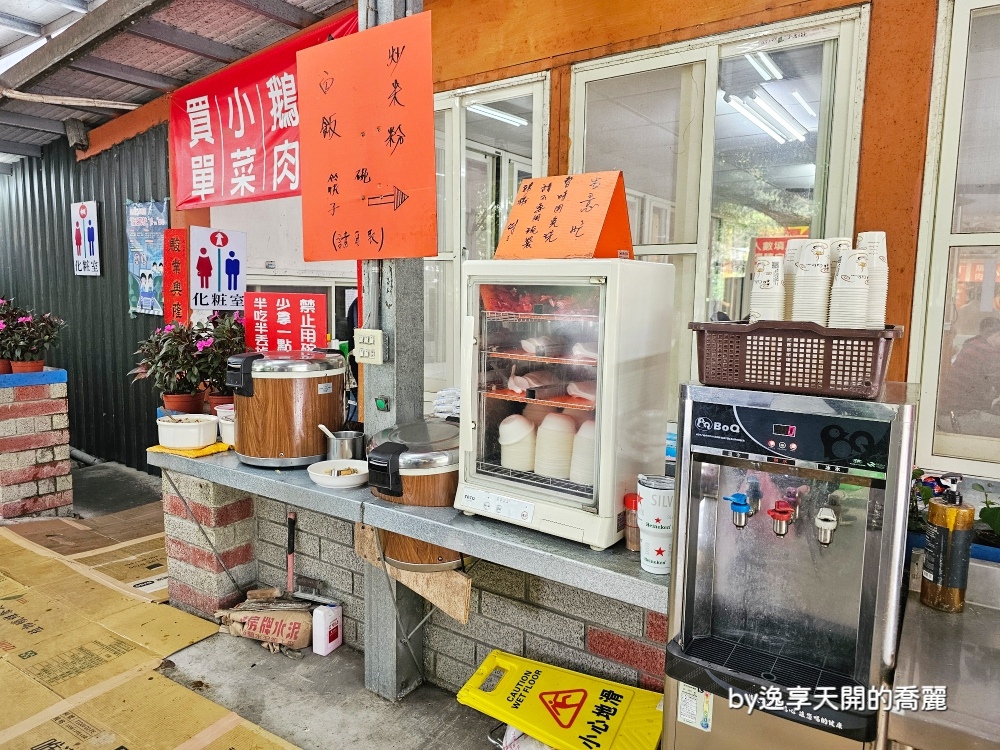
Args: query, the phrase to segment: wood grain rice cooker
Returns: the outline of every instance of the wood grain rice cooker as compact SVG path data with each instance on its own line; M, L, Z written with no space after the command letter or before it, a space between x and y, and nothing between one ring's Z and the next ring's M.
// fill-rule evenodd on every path
M453 506L458 484L459 456L459 425L445 420L428 419L384 430L368 439L369 482L372 494L381 499L407 506L436 507ZM462 566L462 555L458 552L393 532L382 531L381 536L384 556L387 563L402 569L424 572L453 569Z
M306 466L325 459L328 447L327 438L319 428L321 423L334 432L343 428L344 420L344 395L347 363L341 353L318 351L312 352L274 352L241 354L230 357L227 364L227 385L234 388L236 433L235 448L239 460L247 464L266 467L285 467Z

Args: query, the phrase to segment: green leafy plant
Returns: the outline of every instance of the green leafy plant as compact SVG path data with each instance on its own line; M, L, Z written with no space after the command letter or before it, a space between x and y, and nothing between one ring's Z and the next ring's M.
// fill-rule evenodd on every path
M214 314L208 326L211 330L210 346L203 351L203 355L206 359L206 380L212 393L219 395L232 395L232 389L226 386L226 372L229 356L246 352L244 318L238 311L230 315Z
M992 501L986 489L982 484L974 483L971 488L984 494L984 505L980 510L979 515L979 519L987 524L995 534L1000 535L1000 504Z
M915 467L911 474L911 487L908 517L908 532L921 533L926 533L928 505L933 496L932 488L923 485L924 470Z
M136 355L140 358L136 367L127 374L133 376L133 383L139 380L148 379L152 381L153 387L165 394L196 394L211 372L211 357L206 353L212 346L212 326L190 324L169 324L155 331L145 340L140 343Z
M61 331L66 325L65 321L49 313L38 315L29 311L19 310L9 316L9 322L5 320L5 341L4 348L7 358L16 361L36 361L44 359L46 354L58 341Z
M10 359L14 341L13 332L16 323L16 319L23 316L25 313L14 305L13 299L5 297L0 297L0 359Z

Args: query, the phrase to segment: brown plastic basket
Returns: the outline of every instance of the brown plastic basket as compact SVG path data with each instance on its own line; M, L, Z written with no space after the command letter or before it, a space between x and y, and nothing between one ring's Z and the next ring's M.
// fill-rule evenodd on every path
M712 323L690 323L688 327L697 332L699 379L703 385L869 400L878 398L885 380L893 340L902 336L902 326L888 326L883 330L825 328L815 323L784 321L760 321L752 324L734 322Z

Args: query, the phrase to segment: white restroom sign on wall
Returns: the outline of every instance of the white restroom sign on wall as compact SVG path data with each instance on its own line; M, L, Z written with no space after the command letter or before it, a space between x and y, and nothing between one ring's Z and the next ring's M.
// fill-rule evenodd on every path
M240 310L244 308L247 268L246 255L247 233L203 227L190 227L190 284L191 296L190 305L192 309L229 310Z
M71 204L70 220L72 247L72 255L75 275L92 276L101 276L97 201L86 201Z

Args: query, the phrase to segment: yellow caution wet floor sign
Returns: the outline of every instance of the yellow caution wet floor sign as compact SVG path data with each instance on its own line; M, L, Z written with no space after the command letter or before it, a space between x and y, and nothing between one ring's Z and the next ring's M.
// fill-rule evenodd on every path
M589 676L496 650L490 653L456 697L460 702L508 724L559 750L657 750L663 723L661 694Z

